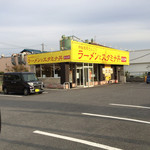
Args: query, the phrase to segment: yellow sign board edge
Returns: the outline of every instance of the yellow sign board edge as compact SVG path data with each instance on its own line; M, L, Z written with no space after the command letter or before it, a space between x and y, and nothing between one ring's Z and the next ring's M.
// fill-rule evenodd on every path
M108 65L106 64L111 65L130 65L129 58L129 52L128 51L120 50L116 49L103 46L95 45L90 44L76 41L74 41L72 39L71 44L71 62L74 62L87 63L101 64L105 64ZM115 51L121 53L123 52L127 57L128 61L126 62L117 62L119 63L113 62L109 63L105 61L105 62L94 61L80 60L75 59L73 53L74 49L73 48L73 44L80 44L84 46L85 44L85 46L96 47L96 49L101 47L101 48L105 49L106 53L108 49L109 50L110 50L114 52Z
M46 53L33 54L27 55L27 61L29 65L44 64L58 63L67 62L71 62L71 51L69 50L65 50L63 51L48 52Z
M102 64L118 65L129 65L129 61L128 63L115 63L111 62L111 63L104 62L94 61L78 60L74 59L73 55L73 51L72 49L70 50L59 51L51 52L43 53L35 54L27 55L27 63L29 59L35 57L35 59L39 58L40 56L42 57L43 55L43 57L47 55L48 57L49 55L53 57L57 55L54 54L56 54L60 55L60 52L63 56L67 55L65 56L70 56L70 57L59 61L55 60L57 61L51 61L45 62L47 61L39 62L41 61L37 62L32 62L28 63L29 65L42 64L58 63L69 62L74 62L87 63ZM71 41L71 43L76 43L83 45L85 44L89 46L95 47L95 46L99 48L100 46L96 45L93 45L89 44L76 41ZM101 46L102 47L105 48L110 49L114 51L121 52L119 51L123 51L123 52L128 54L128 60L129 58L129 52L121 50L119 50L111 48ZM71 45L72 48L72 44Z

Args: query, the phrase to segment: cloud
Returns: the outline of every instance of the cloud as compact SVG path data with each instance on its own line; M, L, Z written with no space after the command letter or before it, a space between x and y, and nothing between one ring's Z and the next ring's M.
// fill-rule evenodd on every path
M63 24L88 24L103 23L118 22L126 20L136 20L140 19L144 20L149 18L149 15L150 11L148 5L145 5L144 0L134 0L130 1L128 0L124 1L116 0L92 0L94 1L86 0L78 0L74 1L64 0L54 0L56 1L43 0L41 3L41 0L16 0L10 1L12 0L5 0L7 1L2 3L4 4L0 6L1 10L0 17L3 20L0 24L5 25L10 25L17 26L24 25L26 26L31 25L36 26L34 25L38 25ZM150 2L147 0L146 3L150 4Z
M31 45L39 44L39 48L41 48L40 44L44 42L48 44L47 48L50 49L50 48L59 49L59 40L62 34L69 35L75 35L83 40L88 39L95 38L98 43L103 43L114 46L118 45L124 47L133 48L146 47L150 47L150 33L150 10L149 8L150 4L149 0L95 0L78 0L74 1L66 0L57 0L53 1L49 0L10 0L0 0L0 35L0 41L7 43L11 43L24 46ZM10 46L0 44L0 48Z

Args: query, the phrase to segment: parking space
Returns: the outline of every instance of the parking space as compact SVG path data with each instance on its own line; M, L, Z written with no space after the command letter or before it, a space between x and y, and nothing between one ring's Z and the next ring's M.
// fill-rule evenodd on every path
M29 149L33 150L37 149L67 150L73 149L90 150L104 149L105 150L149 150L150 144L150 137L149 133L150 127L150 114L149 89L150 86L146 84L138 84L129 83L125 84L117 84L84 89L68 90L47 90L45 94L16 97L12 97L21 95L13 95L9 97L5 96L0 96L0 104L2 112L2 128L0 149L20 149L24 150Z

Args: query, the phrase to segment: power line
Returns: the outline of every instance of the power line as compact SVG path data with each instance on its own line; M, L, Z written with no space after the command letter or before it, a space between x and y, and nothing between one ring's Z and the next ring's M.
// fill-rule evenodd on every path
M23 46L13 44L2 42L0 42L0 44L11 46L14 46L18 48L19 48Z
M0 49L23 49L24 48L29 49L30 47L34 47L39 46L40 48L40 44L35 44L37 45L26 46L14 47L0 47ZM0 43L1 43L1 42L0 41Z
M19 47L21 48L16 47L18 48L15 47L11 48L13 47L8 48L10 47L5 48L7 47L3 48L5 47L0 47L0 49L22 49L26 47Z

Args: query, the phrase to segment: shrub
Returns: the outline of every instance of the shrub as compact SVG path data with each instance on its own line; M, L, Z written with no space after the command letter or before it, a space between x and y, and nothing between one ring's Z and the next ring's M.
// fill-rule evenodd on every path
M0 70L0 75L3 75L5 73L1 71Z

